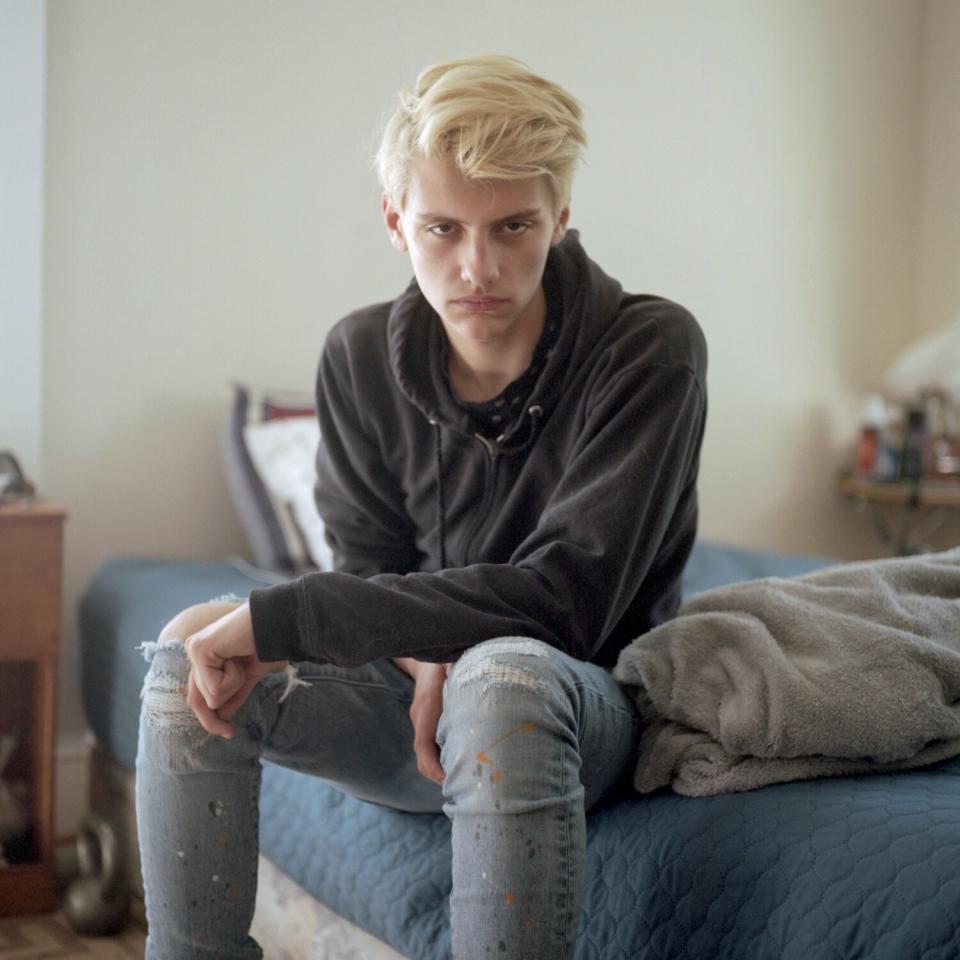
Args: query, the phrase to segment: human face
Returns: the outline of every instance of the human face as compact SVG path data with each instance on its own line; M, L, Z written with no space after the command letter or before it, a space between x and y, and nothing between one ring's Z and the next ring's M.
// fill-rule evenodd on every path
M569 210L554 214L552 193L545 176L519 180L467 180L450 159L431 159L414 162L403 210L396 210L385 196L382 205L388 232L394 246L409 253L420 290L439 316L453 348L465 356L492 348L512 351L534 345L542 327L545 311L541 281L549 248L563 239Z

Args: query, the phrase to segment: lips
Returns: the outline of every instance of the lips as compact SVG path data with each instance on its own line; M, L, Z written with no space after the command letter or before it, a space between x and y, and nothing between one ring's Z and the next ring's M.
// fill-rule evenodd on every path
M455 305L467 310L474 312L488 312L496 309L508 301L502 298L482 297L467 297L457 299L453 301Z

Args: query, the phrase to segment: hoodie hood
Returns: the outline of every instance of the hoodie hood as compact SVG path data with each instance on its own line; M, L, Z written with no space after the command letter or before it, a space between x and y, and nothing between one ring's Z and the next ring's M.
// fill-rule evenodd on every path
M501 440L504 448L528 443L538 419L548 416L563 389L566 369L583 363L615 318L623 295L620 284L608 276L587 256L580 243L577 230L569 230L562 241L549 250L545 271L551 273L561 300L561 326L558 340L527 401L525 411L505 429ZM456 403L451 395L442 366L444 331L439 317L424 297L415 279L394 303L389 316L387 333L392 371L402 392L430 421L464 434L473 433L469 415ZM528 419L533 422L525 429L521 429Z

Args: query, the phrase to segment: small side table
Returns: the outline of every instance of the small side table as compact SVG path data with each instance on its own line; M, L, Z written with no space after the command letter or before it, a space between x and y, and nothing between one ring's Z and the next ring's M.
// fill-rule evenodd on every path
M53 842L53 760L56 684L61 622L62 567L62 530L67 511L57 504L35 500L23 500L0 505L0 735L16 745L3 772L5 787L21 812L22 828L4 840L5 866L0 866L0 916L54 911L57 906Z
M909 555L925 552L923 541L942 526L952 511L960 510L960 482L947 481L895 482L875 482L842 471L837 477L836 486L840 493L853 499L855 509L868 514L882 542L897 555ZM902 514L896 530L884 510L891 507Z

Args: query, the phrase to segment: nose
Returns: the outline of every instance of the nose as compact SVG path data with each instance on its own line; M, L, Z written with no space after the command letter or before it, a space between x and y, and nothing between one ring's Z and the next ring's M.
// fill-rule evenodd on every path
M464 240L460 270L462 280L470 285L472 289L478 292L488 290L499 279L499 270L496 253L489 238L481 236Z

